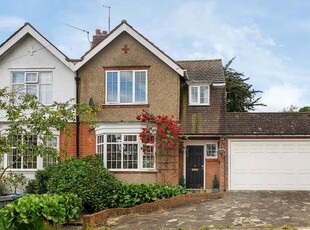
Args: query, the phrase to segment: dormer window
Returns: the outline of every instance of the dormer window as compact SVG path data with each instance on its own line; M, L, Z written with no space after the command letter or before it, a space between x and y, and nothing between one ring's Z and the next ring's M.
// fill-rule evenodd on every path
M189 87L189 105L209 105L210 103L210 89L209 85L192 85L190 86Z

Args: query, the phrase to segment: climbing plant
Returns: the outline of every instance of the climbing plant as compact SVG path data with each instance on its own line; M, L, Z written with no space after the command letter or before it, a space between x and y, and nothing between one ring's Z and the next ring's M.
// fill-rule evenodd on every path
M143 127L139 136L141 141L143 145L142 149L145 155L146 154L148 146L152 146L156 144L156 156L157 170L160 171L176 170L177 158L176 151L172 151L173 149L178 147L181 140L180 135L182 131L182 128L179 122L173 116L163 115L154 115L144 110L143 110L141 114L137 115L136 118L138 121L148 124L144 129Z

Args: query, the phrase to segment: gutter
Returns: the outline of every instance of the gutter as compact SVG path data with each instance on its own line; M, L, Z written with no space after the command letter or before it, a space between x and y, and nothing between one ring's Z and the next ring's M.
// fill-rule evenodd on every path
M80 156L80 150L79 145L80 145L79 141L80 133L80 116L76 114L76 158L79 158ZM79 104L80 100L79 99L79 92L80 78L77 70L75 73L76 89L76 104Z

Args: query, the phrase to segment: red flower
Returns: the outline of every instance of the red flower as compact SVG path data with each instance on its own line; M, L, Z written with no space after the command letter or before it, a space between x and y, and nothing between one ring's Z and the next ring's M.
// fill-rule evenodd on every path
M175 143L171 142L166 146L170 149L172 149L174 145L174 144Z
M141 120L141 116L139 115L137 115L136 118L137 120Z

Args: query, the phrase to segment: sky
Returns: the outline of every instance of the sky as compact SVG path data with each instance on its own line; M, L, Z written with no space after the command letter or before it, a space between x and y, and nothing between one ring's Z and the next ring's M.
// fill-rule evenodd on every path
M111 6L111 30L124 19L137 30L172 58L178 60L222 59L224 65L235 56L231 67L250 78L247 82L255 89L263 91L260 101L268 106L262 107L257 107L255 111L270 112L277 112L291 106L301 107L310 105L310 57L310 1L302 0L196 0L9 0L0 0L0 44L4 41L26 22L30 22L38 31L70 58L80 58L89 48L87 33L80 31L64 24L67 24L90 32L90 37L95 33L95 29L108 30L108 9L102 6Z

